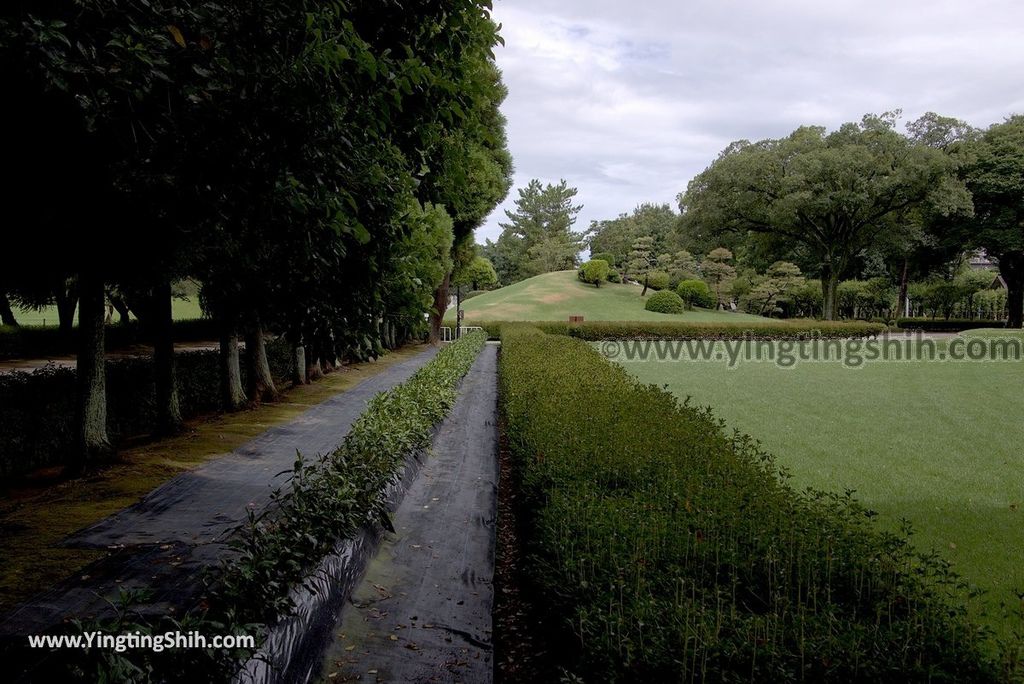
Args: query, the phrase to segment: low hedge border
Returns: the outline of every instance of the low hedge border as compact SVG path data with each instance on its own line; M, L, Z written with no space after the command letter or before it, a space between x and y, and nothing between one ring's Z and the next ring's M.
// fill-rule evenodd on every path
M511 323L518 326L531 326L548 334L569 336L588 341L635 339L668 339L672 340L701 339L731 340L740 339L764 339L793 340L817 338L826 339L864 337L880 334L888 329L884 324L868 322L790 321L712 323L677 321L639 321L629 322L593 321L576 324L552 321ZM493 340L501 338L501 328L510 322L496 321L474 321L465 324L483 328Z
M985 319L940 319L918 318L900 318L895 321L897 327L904 330L914 330L936 332L960 332L966 330L982 328L1005 328L1005 321Z
M31 372L7 372L0 374L0 481L40 468L64 464L68 454L72 453L75 436L75 369L49 365ZM115 442L126 437L148 434L156 424L155 390L152 359L139 357L107 361L108 432ZM175 357L180 410L184 419L216 411L220 406L218 355L216 350L178 352ZM275 380L283 381L290 376L291 347L283 338L267 342L267 357ZM243 384L247 371L242 363Z
M264 639L272 626L294 614L297 587L322 583L310 575L341 540L353 538L363 529L389 527L388 495L402 478L407 456L428 452L433 430L449 413L457 398L459 385L487 340L483 333L472 333L449 345L406 382L373 398L337 450L308 462L299 454L287 486L275 492L273 503L260 515L254 514L230 542L235 554L210 574L207 602L178 620L165 617L159 625L124 622L124 609L114 622L99 620L77 625L77 630L157 633L183 625L210 634L260 634ZM70 675L82 681L120 681L118 673L130 673L134 682L179 681L229 681L238 676L239 668L261 657L248 650L177 650L161 652L129 651L125 653L93 652L72 663Z
M539 592L540 623L551 627L548 650L568 681L761 681L984 682L1009 681L1021 674L1019 663L992 655L987 631L967 619L966 587L940 558L915 554L906 537L877 531L868 512L850 496L792 489L770 456L743 434L727 435L709 411L695 408L654 386L644 386L584 343L524 325L504 325L499 375L502 404L525 520L526 573Z

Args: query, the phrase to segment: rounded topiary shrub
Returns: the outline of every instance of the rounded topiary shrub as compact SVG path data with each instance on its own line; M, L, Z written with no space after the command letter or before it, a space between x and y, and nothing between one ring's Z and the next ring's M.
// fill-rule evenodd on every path
M686 305L691 307L695 306L705 308L714 308L715 304L715 299L708 285L703 280L684 280L679 283L676 289L677 294L681 297Z
M578 276L580 280L586 283L594 284L596 287L600 287L601 282L606 280L610 271L607 261L592 259L581 266L578 272Z
M615 257L612 253L592 253L590 259L593 260L602 260L607 262L611 268L615 268L617 261Z
M611 269L608 275L607 280L612 283L621 283L622 279L620 274L617 270Z
M683 312L685 307L684 301L679 295L674 292L668 291L660 291L653 294L646 300L645 307L647 311L670 314L678 314Z
M668 289L670 282L669 274L663 271L651 271L647 278L647 284L649 288L658 291Z

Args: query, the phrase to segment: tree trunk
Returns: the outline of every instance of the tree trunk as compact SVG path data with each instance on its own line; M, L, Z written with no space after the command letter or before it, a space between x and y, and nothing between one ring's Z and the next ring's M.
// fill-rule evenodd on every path
M1000 255L998 257L1000 273L1007 285L1007 302L1008 312L1006 328L1022 328L1022 318L1024 318L1024 252L1014 252Z
M153 334L154 352L154 372L157 415L156 433L160 435L174 434L181 429L182 419L176 381L173 328L172 295L170 281L165 279L154 287L150 309L153 315L150 323Z
M76 379L77 434L76 447L69 468L72 474L80 474L108 457L112 450L107 431L107 415L105 362L104 291L103 282L99 278L83 275L80 281L81 308L80 313Z
M307 382L311 382L319 379L323 377L323 369L321 365L320 357L316 356L312 361L308 363L306 372Z
M119 296L110 296L110 302L119 315L119 323L122 325L127 325L130 321L130 308L123 298ZM168 284L167 291L170 297L170 288Z
M232 326L225 325L221 333L220 344L220 367L222 404L224 409L228 411L238 411L246 402L246 396L242 387L239 358L238 338Z
M449 294L451 274L447 273L439 287L435 290L433 310L430 313L430 328L428 341L432 344L436 344L440 342L441 338L441 330L444 318L447 311L449 300Z
M69 338L73 330L75 310L78 304L78 299L73 293L68 291L65 285L61 284L55 291L55 299L58 316L58 324L61 335ZM104 308L104 301L101 297L99 304L102 321L105 314Z
M829 321L835 320L837 313L837 302L838 272L825 266L822 270L821 278L823 293L823 319Z
M246 354L248 375L249 395L254 401L272 401L276 398L278 393L275 386L267 357L262 325L257 321L246 334Z
M896 315L891 318L899 318L907 312L908 289L909 285L908 280L908 272L909 262L908 258L904 258L898 300L898 306L899 310Z
M463 326L462 295L461 297L461 284L456 286L456 320L455 339L458 340L461 336L461 330Z
M641 295L641 296L645 296L648 289L648 285L649 279L647 275L645 273L643 289Z
M19 327L19 324L15 317L11 306L5 292L0 292L0 324L7 326Z
M293 345L293 354L292 373L291 380L294 385L307 384L305 350L303 344L297 343Z

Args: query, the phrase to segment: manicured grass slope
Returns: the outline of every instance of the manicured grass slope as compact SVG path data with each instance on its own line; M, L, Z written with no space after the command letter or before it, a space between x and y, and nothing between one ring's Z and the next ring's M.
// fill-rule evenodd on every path
M630 321L649 321L734 322L764 320L760 317L742 313L720 312L697 309L680 315L649 312L644 309L645 297L641 297L642 288L636 285L605 283L599 288L579 282L575 271L559 271L540 275L475 297L463 303L467 323L476 320L533 321L548 320L567 320L570 315L582 315L587 320Z
M916 545L922 550L934 548L971 582L990 592L984 603L996 614L1000 602L1021 605L1014 590L1024 590L1024 401L1024 367L1019 363L874 363L857 370L819 362L784 370L767 363L748 363L731 370L721 363L650 362L622 364L641 381L666 387L680 398L690 396L697 405L709 405L727 425L757 437L793 475L793 484L837 491L852 489L864 504L880 513L883 523L895 528L903 517L914 524ZM1008 631L1020 618L1004 621L994 614L989 622Z

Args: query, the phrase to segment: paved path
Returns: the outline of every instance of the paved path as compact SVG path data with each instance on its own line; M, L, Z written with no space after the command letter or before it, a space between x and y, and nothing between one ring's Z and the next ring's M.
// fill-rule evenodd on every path
M113 549L111 555L86 569L84 577L73 577L0 619L0 635L15 635L40 632L67 617L89 615L105 605L100 597L116 597L119 588L158 587L152 606L154 613L190 604L202 587L199 575L207 565L219 563L228 554L224 539L246 518L248 510L261 510L269 503L272 490L284 483L298 451L310 459L339 445L372 396L403 382L435 356L438 348L432 347L311 408L291 422L271 429L229 454L176 477L151 492L137 504L69 537L64 545Z
M497 479L497 345L488 344L465 378L455 407L436 433L431 454L392 519L397 533L387 535L365 576L341 614L332 643L325 656L322 674L325 681L438 682L491 683L493 658L491 635Z

